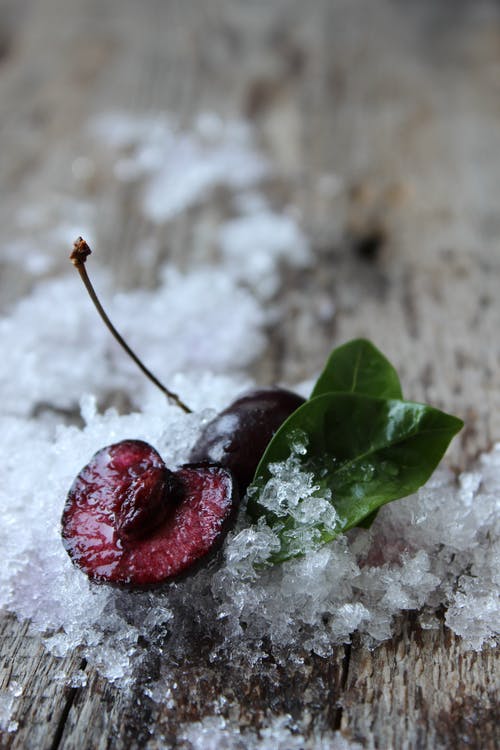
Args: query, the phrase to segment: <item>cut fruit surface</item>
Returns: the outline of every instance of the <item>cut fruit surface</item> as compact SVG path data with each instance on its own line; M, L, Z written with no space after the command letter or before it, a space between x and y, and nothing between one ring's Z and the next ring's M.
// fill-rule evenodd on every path
M135 440L126 440L99 450L77 476L69 492L62 518L63 543L74 564L81 568L92 580L132 586L148 586L171 580L186 572L221 543L230 525L238 499L232 475L227 469L213 465L187 465L174 472L168 470L159 454L146 442Z

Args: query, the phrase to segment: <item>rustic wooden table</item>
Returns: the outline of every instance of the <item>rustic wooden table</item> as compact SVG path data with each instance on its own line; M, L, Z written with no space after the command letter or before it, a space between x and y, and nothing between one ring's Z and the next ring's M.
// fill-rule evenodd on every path
M316 257L314 268L290 272L279 296L287 314L279 330L270 333L266 355L251 372L258 382L293 381L315 374L331 346L359 334L373 339L398 366L408 395L464 416L467 426L448 459L461 468L500 437L500 308L498 297L500 270L500 10L497 3L342 0L278 0L268 3L221 0L143 0L1 0L0 5L0 213L4 230L13 236L12 211L21 202L27 203L47 187L62 193L75 190L68 164L82 149L81 124L94 114L118 107L132 112L167 111L187 128L199 111L251 119L259 142L278 167L265 190L276 207L291 204L299 209ZM14 715L20 729L2 734L2 748L155 748L148 728L153 725L174 744L178 724L204 716L207 696L224 696L244 726L258 726L265 710L299 716L308 711L316 725L338 729L367 748L494 748L497 716L494 684L496 661L494 651L470 652L447 628L423 631L409 614L395 637L372 652L354 642L327 660L307 655L303 664L271 676L257 669L240 672L230 663L206 666L202 652L178 669L178 712L116 689L89 667L87 686L71 689L53 678L62 665L22 623L6 613L1 619L1 688L16 680L25 686ZM160 232L133 211L126 186L111 181L96 210L97 235L118 288L152 285L157 267L167 254L184 268L195 262L194 241L206 221L219 222L224 213L223 195L169 223L167 248L160 240L148 266L138 262L134 252L140 239ZM0 257L2 310L31 289L34 277ZM317 292L330 295L337 307L333 319L317 325ZM63 665L68 672L82 665L77 651ZM58 273L66 259L55 258L49 273Z

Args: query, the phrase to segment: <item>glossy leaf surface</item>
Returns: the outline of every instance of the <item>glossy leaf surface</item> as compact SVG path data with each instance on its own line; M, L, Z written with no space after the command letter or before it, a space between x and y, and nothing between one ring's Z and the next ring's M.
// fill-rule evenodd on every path
M300 524L285 510L277 514L259 504L259 497L272 474L273 464L289 459L292 445L297 442L297 435L303 436L308 448L300 460L301 470L312 473L320 495L323 489L331 490L331 502L340 517L335 529L327 529L319 522L316 527L318 543L324 543L366 519L384 504L415 492L432 474L453 436L463 427L461 420L429 406L397 399L385 399L356 394L330 393L311 399L290 416L271 441L257 469L247 511L255 518L265 515L280 538L282 545L271 561L279 562L302 553L297 548L297 539L301 533Z
M394 367L380 351L369 341L365 339L355 339L333 350L311 394L311 398L331 392L339 392L358 393L375 397L399 399L403 398L399 377ZM364 528L369 528L377 516L379 510L375 511L361 521L358 525Z
M385 357L372 343L365 339L355 339L333 350L311 394L311 398L327 393L334 392L356 393L383 398L402 399L402 391L398 375L395 369Z

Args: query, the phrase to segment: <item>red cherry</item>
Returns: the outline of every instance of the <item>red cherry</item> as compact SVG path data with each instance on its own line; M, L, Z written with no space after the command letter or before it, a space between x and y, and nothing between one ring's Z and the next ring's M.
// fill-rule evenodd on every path
M306 401L303 397L280 387L250 391L237 399L205 426L190 454L190 461L209 461L216 462L232 471L238 483L240 495L243 496L254 475L260 460L272 437L287 418Z
M188 464L175 473L168 470L157 452L144 442L128 440L102 449L78 475L69 493L62 519L64 544L73 562L85 571L92 580L139 586L167 581L190 569L222 541L237 504L238 492L244 493L271 438L287 417L305 401L302 397L281 388L255 391L240 397L206 426L191 453L190 459L195 464ZM85 268L86 260L91 251L83 238L77 238L70 257L103 321L115 338L147 377L171 400L188 414L191 410L177 395L164 386L131 349L112 324L99 301Z
M215 462L230 469L233 473L238 483L240 495L244 494L253 477L260 460L272 437L286 419L306 401L303 397L282 388L270 388L251 391L237 399L205 426L190 455L190 460L196 462ZM100 316L116 340L150 380L171 400L187 413L192 411L178 396L163 385L130 348L108 318L95 292L86 270L86 260L92 251L81 237L76 240L70 257L78 272Z
M193 568L195 564L219 546L228 530L237 506L238 496L231 473L220 466L187 464L174 473L168 470L159 454L146 442L135 440L126 440L99 450L77 476L69 492L62 518L63 543L73 563L82 569L91 580L138 587L164 583Z

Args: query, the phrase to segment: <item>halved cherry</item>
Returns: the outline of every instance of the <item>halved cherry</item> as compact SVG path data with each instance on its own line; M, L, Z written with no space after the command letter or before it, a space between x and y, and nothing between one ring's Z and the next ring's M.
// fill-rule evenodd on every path
M169 581L188 571L220 545L231 524L238 502L238 494L231 472L220 466L208 464L188 464L173 472L166 467L160 455L148 443L138 440L125 440L99 450L77 476L69 492L62 517L62 531L63 543L74 564L81 568L91 580L135 587L154 585Z

